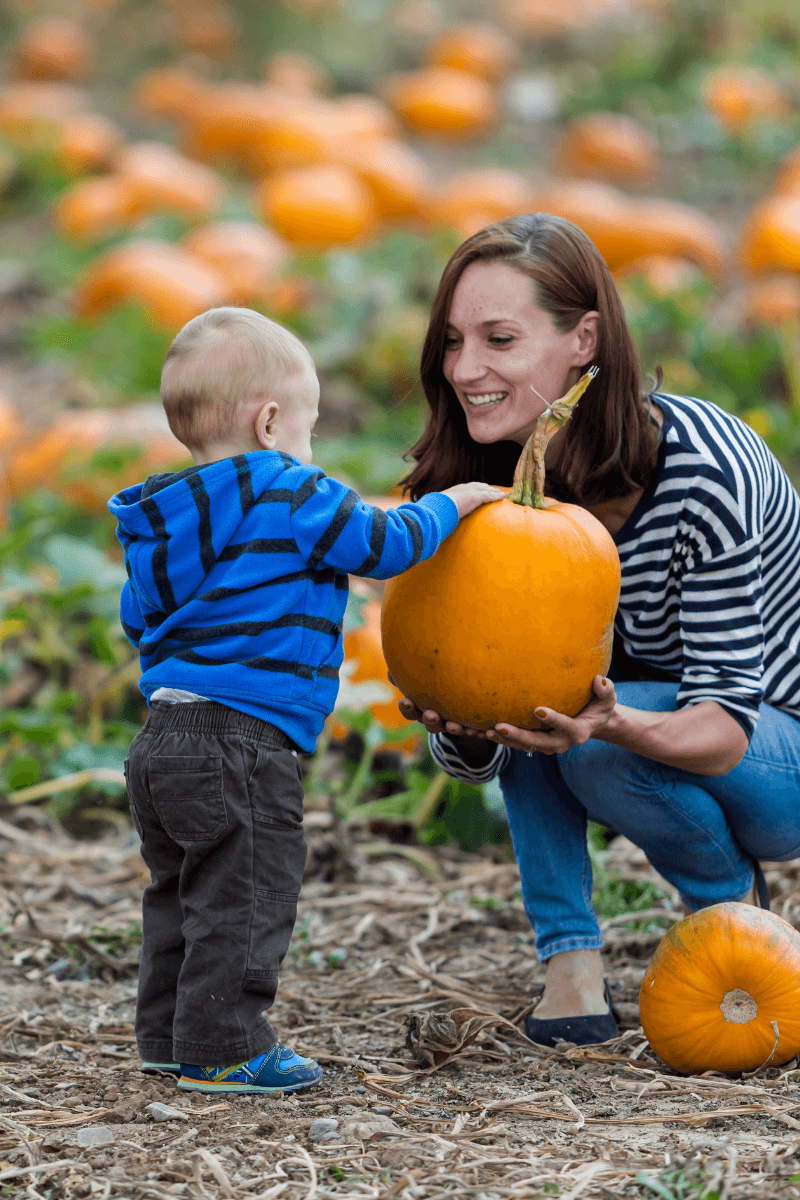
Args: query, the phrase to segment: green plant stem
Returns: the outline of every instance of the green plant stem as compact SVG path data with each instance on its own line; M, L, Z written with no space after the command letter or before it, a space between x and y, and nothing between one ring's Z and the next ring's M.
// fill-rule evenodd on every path
M84 770L56 779L46 781L9 793L6 797L7 802L13 805L20 805L43 799L62 792L77 789L85 785L95 782L125 786L126 780L123 772L109 768L97 767Z
M310 796L316 792L323 758L332 739L333 731L333 723L330 719L325 725L317 741L314 754L311 760L309 768L303 782L304 792Z
M445 772L440 770L436 773L421 800L419 806L414 813L411 820L414 829L418 832L425 828L431 821L450 778Z
M339 817L346 820L352 815L353 810L369 779L374 758L378 747L365 740L364 751L348 788L336 801L336 810Z

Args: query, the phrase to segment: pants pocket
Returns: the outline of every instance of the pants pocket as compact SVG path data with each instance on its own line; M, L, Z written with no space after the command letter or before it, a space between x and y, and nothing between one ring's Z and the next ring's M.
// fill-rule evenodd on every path
M147 765L148 784L155 809L164 831L177 842L190 842L212 840L220 836L228 826L223 786L222 759L220 755L192 756L151 755Z
M254 884L256 891L272 896L297 897L302 883L306 858L306 845L303 833L303 797L298 759L287 750L275 750L259 746L257 760L247 783L253 824L254 862Z
M288 949L296 918L298 896L257 889L254 896L254 904L247 958L246 974L248 978L263 979L276 978L282 961Z

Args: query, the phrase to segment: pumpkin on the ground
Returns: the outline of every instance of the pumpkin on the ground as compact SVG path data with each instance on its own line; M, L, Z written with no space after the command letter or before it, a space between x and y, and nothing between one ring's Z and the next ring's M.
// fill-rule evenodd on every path
M74 303L77 314L84 319L94 319L125 303L139 304L154 324L176 333L187 321L210 308L226 304L230 299L230 288L224 276L213 267L190 254L181 247L154 239L138 239L113 248L97 258L76 281Z
M499 110L493 89L486 81L470 72L449 67L429 67L398 75L385 82L387 98L397 114L407 125L419 133L435 135L440 138L457 140L481 136L496 122Z
M639 998L642 1027L655 1052L672 1068L686 1075L711 1070L731 1073L756 1070L763 1065L780 1066L800 1052L800 934L778 915L745 903L728 902L701 909L674 925L661 941L643 979Z
M290 244L310 248L324 248L356 242L373 232L378 217L371 190L355 172L339 164L323 164L318 166L282 170L267 178L257 191L257 202L264 220L275 228Z
M762 120L786 119L791 113L791 104L786 91L774 76L762 68L751 64L731 63L717 66L706 75L701 88L701 98L705 106L730 133L739 134Z
M182 244L192 255L208 263L223 275L229 283L232 300L237 303L245 303L263 298L277 279L277 272L290 255L289 247L274 231L257 222L232 220L214 222L191 231L183 240Z
M639 183L651 179L659 167L659 153L656 139L640 122L624 114L611 112L594 112L574 120L566 130L556 149L557 162L569 174L613 179L623 182Z
M106 499L116 491L140 481L151 473L185 467L191 463L189 451L171 434L161 404L144 404L115 409L64 410L46 430L19 436L12 452L7 458L6 481L10 495L16 498L37 487L47 487L66 497L84 509L99 515L106 514ZM93 462L102 451L102 460Z
M65 17L50 16L33 22L22 30L12 47L11 60L11 73L16 79L72 82L83 79L88 73L92 58L92 48L88 37L74 21Z
M542 416L521 454L510 496L481 507L462 520L435 555L388 582L384 591L382 625L384 655L396 685L422 709L433 709L447 719L484 730L501 721L532 730L541 726L533 711L541 705L574 716L591 700L594 677L608 670L620 581L620 566L615 544L604 526L584 508L543 498L544 452L547 440L564 421L594 375L588 371L573 389Z
M745 221L739 240L738 255L741 266L746 273L753 275L772 272L800 271L800 194L772 194L753 208Z
M514 41L503 31L491 23L482 21L464 21L450 26L442 31L428 47L425 57L427 65L449 67L470 72L493 84L498 83L507 73L515 59L517 51Z

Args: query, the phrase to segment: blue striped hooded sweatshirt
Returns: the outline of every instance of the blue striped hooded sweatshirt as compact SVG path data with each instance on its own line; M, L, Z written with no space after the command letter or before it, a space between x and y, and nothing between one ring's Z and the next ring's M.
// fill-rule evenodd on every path
M117 493L108 503L124 553L128 577L121 596L121 622L128 639L139 649L142 672L140 688L147 701L159 686L187 690L272 723L286 733L303 752L310 753L337 696L339 668L343 660L342 621L348 593L348 573L385 580L431 556L459 522L453 499L436 492L387 512L363 502L354 490L288 454L263 450L156 477Z

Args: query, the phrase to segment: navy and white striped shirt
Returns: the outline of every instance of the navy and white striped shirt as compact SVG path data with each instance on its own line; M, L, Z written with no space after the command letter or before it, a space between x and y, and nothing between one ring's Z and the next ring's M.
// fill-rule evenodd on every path
M313 752L318 735L335 702L342 659L342 621L348 594L348 573L384 580L431 556L458 524L458 509L453 499L436 492L387 512L363 502L356 492L313 466L276 451L259 451L160 476L126 489L108 501L125 554L128 579L121 596L121 622L128 639L139 648L142 673L140 689L148 700L160 686L197 694L277 725L305 752Z
M744 421L703 400L660 394L652 396L665 415L655 484L642 498L615 538L621 562L621 592L614 637L628 656L680 682L678 708L709 700L719 703L752 737L762 701L800 717L800 498L782 468L760 437ZM446 734L431 737L431 752L441 767L458 778L477 783L491 780L508 763L509 749L498 745L492 761L483 768L468 768Z

